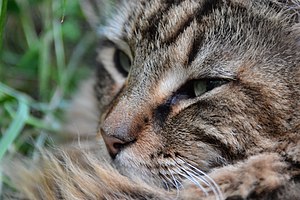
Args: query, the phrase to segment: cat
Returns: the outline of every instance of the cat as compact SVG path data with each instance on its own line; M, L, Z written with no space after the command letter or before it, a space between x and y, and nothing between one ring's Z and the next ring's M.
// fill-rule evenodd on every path
M154 0L125 0L117 3L113 16L99 30L101 43L98 52L96 74L83 91L90 91L94 87L94 94L85 103L94 105L81 112L99 113L97 117L88 118L98 124L98 141L89 140L87 144L80 147L65 147L54 152L44 151L38 163L19 163L17 173L9 173L23 195L30 199L300 199L300 131L300 1L296 0ZM81 115L71 115L79 131L87 116ZM74 108L80 109L80 103L75 103Z

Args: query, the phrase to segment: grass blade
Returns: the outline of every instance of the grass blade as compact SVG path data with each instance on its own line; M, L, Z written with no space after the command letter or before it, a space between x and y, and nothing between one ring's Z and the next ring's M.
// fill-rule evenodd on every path
M29 115L29 108L26 99L22 96L20 96L18 100L18 104L19 104L16 116L13 121L5 132L1 140L0 141L0 162L1 160L8 149L16 138L20 133L24 126L26 122L26 120Z
M7 4L8 0L2 0L1 6L0 21L0 50L2 49L2 45L3 35L4 29L6 18Z

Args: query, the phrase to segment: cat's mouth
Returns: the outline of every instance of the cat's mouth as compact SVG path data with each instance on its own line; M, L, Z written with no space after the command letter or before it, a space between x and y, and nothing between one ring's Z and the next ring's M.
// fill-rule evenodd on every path
M217 195L221 194L220 190L218 186L213 179L212 179L203 171L194 165L188 162L182 157L177 155L162 156L157 158L145 157L140 155L136 155L134 151L130 147L119 153L114 159L113 163L117 170L123 175L135 180L138 178L147 183L151 185L157 186L169 191L174 189L179 191L183 186L183 182L189 182L199 188L203 193L207 195L212 192Z
M140 180L150 185L156 186L170 190L174 189L179 190L183 187L183 182L187 181L193 184L206 194L209 192L218 193L218 187L214 181L205 173L215 161L210 159L219 157L219 155L213 148L202 142L194 143L179 146L165 146L165 138L160 134L155 133L151 126L140 131L138 136L133 139L129 137L118 138L122 134L114 134L112 136L103 130L100 130L109 153L112 158L114 167L123 175L135 181L139 181ZM122 133L123 129L117 127L118 131L117 133ZM105 128L109 130L110 126ZM189 151L194 148L193 152ZM130 137L130 134L125 135Z

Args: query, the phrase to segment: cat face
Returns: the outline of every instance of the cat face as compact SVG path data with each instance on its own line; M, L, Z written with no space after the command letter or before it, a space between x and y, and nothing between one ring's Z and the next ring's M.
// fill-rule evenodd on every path
M103 40L98 59L100 64L98 72L98 84L94 87L99 100L104 106L99 108L102 112L99 128L116 168L128 177L137 176L150 183L161 184L166 187L179 185L181 179L191 179L216 167L231 163L262 151L273 151L279 138L284 136L284 132L293 129L297 102L293 97L299 95L299 90L294 83L299 83L299 56L295 56L299 49L293 35L292 20L287 18L283 13L279 14L276 4L260 3L249 1L162 1L155 0L124 2L109 26L102 30ZM106 86L103 86L105 76Z

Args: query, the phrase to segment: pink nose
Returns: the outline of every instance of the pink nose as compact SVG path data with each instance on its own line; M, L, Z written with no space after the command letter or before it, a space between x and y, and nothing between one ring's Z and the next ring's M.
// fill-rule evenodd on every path
M102 132L102 136L105 143L108 151L111 157L114 158L121 150L123 148L128 144L131 142L126 142L120 139L113 136L110 136Z

